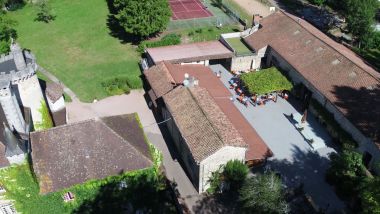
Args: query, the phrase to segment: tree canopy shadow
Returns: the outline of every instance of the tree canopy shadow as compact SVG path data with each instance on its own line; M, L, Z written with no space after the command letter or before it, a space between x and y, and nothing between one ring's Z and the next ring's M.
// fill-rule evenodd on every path
M340 108L345 112L345 117L354 125L365 135L370 138L375 142L380 143L380 84L376 84L371 87L365 88L366 87L361 87L358 89L352 87L342 86L335 86L332 92L337 99L334 104Z
M310 151L304 151L295 145L292 150L293 155L291 160L281 159L283 160L273 159L268 161L267 166L262 170L272 170L281 176L284 186L288 189L295 189L302 186L305 193L311 196L311 197L318 207L325 212L329 213L341 210L345 208L345 204L337 197L333 189L333 187L328 184L325 179L325 174L330 165L329 157L320 155L318 152L309 150Z
M239 209L238 202L238 197L237 193L233 193L229 192L227 193L212 195L206 195L200 200L196 202L196 204L192 207L192 211L195 213L204 214L220 214L224 213L235 214L241 213Z
M72 212L79 214L87 213L129 213L135 213L138 211L145 213L175 213L174 202L168 190L167 192L167 187L159 188L160 185L156 179L147 174L141 174L141 175L124 180L116 180L103 185L99 188L95 197L89 197L81 203L79 207ZM86 198L85 191L79 197L84 195ZM120 185L124 182L124 185Z
M129 33L125 31L125 29L120 24L116 17L117 11L118 13L117 8L114 7L114 0L106 0L109 12L110 13L107 18L107 26L109 30L109 34L113 37L119 39L119 41L123 44L130 43L136 45L141 41L141 38L135 35Z

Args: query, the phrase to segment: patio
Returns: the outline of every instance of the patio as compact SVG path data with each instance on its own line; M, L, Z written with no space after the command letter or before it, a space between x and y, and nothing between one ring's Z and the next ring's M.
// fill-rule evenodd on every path
M287 187L295 187L303 183L305 192L310 195L318 206L331 212L334 210L342 210L345 206L337 197L333 191L331 186L326 183L324 178L325 172L329 165L328 154L335 151L331 146L331 139L324 128L320 125L310 113L307 119L307 136L311 136L319 141L323 141L323 146L318 146L319 148L314 149L289 118L290 114L296 115L300 113L289 102L279 97L277 103L269 102L263 106L254 106L249 103L247 107L242 104L238 101L234 99L234 104L250 124L255 129L272 151L274 156L268 160L266 167L276 171L280 173ZM228 81L233 77L225 68L220 65L210 65L211 69L215 72L221 71L221 80L225 86L229 89L232 95L236 95L234 90L230 89Z

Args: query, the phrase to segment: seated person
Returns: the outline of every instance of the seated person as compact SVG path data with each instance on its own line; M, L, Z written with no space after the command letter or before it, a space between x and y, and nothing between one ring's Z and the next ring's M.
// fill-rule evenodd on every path
M273 94L269 94L268 99L273 100L274 102L274 98Z

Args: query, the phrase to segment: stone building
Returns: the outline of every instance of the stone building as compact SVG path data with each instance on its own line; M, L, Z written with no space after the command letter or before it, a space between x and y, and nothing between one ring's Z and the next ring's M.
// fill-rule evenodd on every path
M42 122L42 116L40 112L41 107L45 104L43 93L38 79L36 74L37 68L35 57L31 52L24 50L16 43L11 43L11 53L5 55L1 55L0 60L0 119L2 123L0 127L0 140L2 144L0 150L0 154L1 158L6 157L0 165L5 166L11 163L24 162L24 153L28 151L27 144L29 137L29 131L33 129L34 125L38 124Z
M216 76L210 68L203 65L184 65L174 64L167 62L161 62L145 71L144 74L151 88L148 93L152 102L152 106L163 118L174 142L184 168L196 189L200 192L204 192L209 186L208 181L212 172L216 171L222 165L226 163L230 160L236 159L244 161L250 165L255 165L263 163L266 158L271 155L271 151L256 132L254 128L249 124L230 100L231 93Z
M46 194L52 192L59 191L77 184L81 184L89 180L100 179L132 171L149 168L153 166L153 162L149 146L145 139L144 132L141 128L135 114L120 115L107 117L97 118L55 127L47 130L42 131L32 132L30 137L32 150L31 155L34 172L38 179L41 194Z
M256 53L257 68L275 66L282 69L290 77L294 84L300 84L305 94L309 94L335 116L335 120L359 143L359 151L365 154L366 165L370 167L380 160L380 89L380 74L354 53L344 46L334 41L307 22L299 18L283 12L279 11L261 20L259 30L244 38L245 43Z

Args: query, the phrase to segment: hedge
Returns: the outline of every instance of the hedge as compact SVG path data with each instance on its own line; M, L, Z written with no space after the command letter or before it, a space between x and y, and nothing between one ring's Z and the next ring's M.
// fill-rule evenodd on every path
M107 93L109 95L114 95L129 94L132 88L133 89L139 89L143 87L142 80L138 77L133 77L127 76L129 77L118 77L111 79L103 81L101 84L104 89Z
M243 83L251 94L263 94L270 93L274 91L287 90L291 90L293 86L291 82L276 68L275 67L271 67L271 68L261 70L261 71L246 73L241 75L241 79Z
M138 52L143 53L146 48L150 48L163 46L176 45L181 43L181 36L177 34L171 33L173 34L168 34L164 36L161 40L157 41L144 41L140 43L137 49Z
M311 103L312 108L316 111L317 116L321 122L325 123L330 134L331 135L337 140L343 148L349 149L356 148L359 144L353 139L351 135L342 128L334 118L334 115L326 110L317 100L313 99L312 98Z

